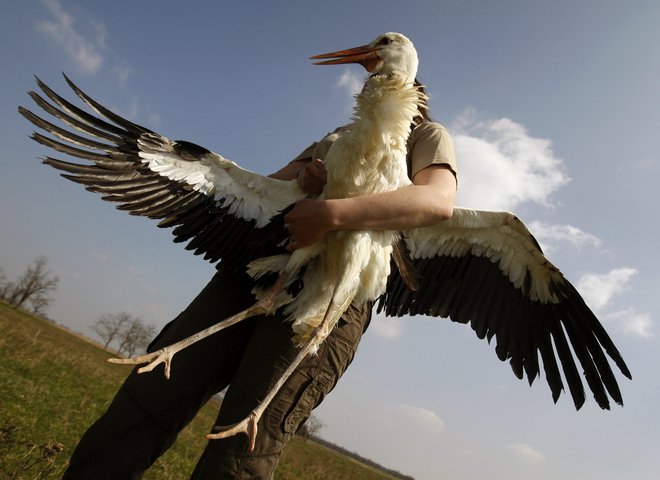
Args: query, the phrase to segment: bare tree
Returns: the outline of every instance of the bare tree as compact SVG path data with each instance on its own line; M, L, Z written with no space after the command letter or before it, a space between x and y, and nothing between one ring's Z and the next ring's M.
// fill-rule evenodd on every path
M93 325L91 327L105 343L103 348L106 349L113 340L121 338L122 333L131 323L135 321L131 315L125 312L120 312L118 313L102 315L97 322Z
M3 268L0 265L0 299L4 300L5 299L7 295L7 291L11 283L7 281Z
M44 295L38 295L34 297L29 299L30 304L32 313L39 316L44 317L46 316L46 310L51 303L52 303L53 299Z
M117 350L120 354L131 356L136 352L147 347L149 343L156 333L156 328L152 325L145 325L140 318L134 316L126 312L117 312L119 313L107 314L100 317L95 324L90 327L94 330L105 343L104 350L113 342L118 345Z
M118 350L119 352L129 357L133 356L138 350L145 350L157 331L153 325L146 325L138 318L127 324L121 333L121 343Z
M25 272L16 283L9 282L2 280L3 284L0 287L4 298L9 304L15 308L23 307L27 303L31 303L33 311L40 314L52 301L50 295L57 287L59 281L58 277L53 275L47 268L47 258L44 256L39 256L28 267Z
M316 436L319 432L325 425L319 418L312 414L299 428L296 435L306 440L311 437Z

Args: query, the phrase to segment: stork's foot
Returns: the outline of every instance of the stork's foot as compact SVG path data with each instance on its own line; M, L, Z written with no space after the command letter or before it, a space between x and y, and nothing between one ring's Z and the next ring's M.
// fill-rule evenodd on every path
M136 357L124 359L120 358L112 358L108 359L108 363L130 365L140 365L145 363L149 363L138 370L138 374L152 371L157 366L162 363L166 364L164 374L167 380L170 378L170 371L172 359L173 357L180 349L171 348L175 345L173 345L151 353Z
M230 437L239 433L244 433L248 436L249 444L249 451L252 452L255 447L256 439L258 428L258 422L261 415L258 412L254 411L249 414L249 416L240 422L226 429L218 431L217 433L207 434L205 438L212 440L226 438Z
M255 409L251 411L247 418L232 426L216 433L208 434L206 439L217 439L226 438L240 433L244 433L248 436L249 442L249 451L253 451L256 443L257 429L258 422L264 412L284 384L309 353L317 348L320 342L324 340L328 333L330 328L334 325L341 314L346 309L337 309L332 300L319 326L314 329L314 330L291 363L271 388L268 393ZM281 288L282 283L278 282Z
M217 332L251 317L256 315L272 313L278 307L277 298L285 283L286 279L286 273L281 273L277 280L269 292L259 301L249 308L187 338L154 352L133 358L126 359L114 358L107 360L111 363L118 364L138 365L147 363L147 365L137 370L139 374L152 371L155 367L161 363L165 364L165 375L166 379L170 379L170 372L171 362L174 355L181 350Z
M242 321L255 315L265 313L267 310L260 301L251 307L228 318L208 328L175 343L149 354L127 359L114 358L108 359L108 362L116 364L138 365L146 363L148 364L138 370L139 374L152 371L155 367L161 363L165 364L164 374L167 380L170 378L170 371L172 359L176 353L201 340L217 332Z

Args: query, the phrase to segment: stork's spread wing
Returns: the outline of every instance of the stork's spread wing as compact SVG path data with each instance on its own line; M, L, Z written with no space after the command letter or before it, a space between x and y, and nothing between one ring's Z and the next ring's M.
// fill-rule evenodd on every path
M268 237L262 231L279 212L305 195L294 182L271 179L240 168L235 163L190 142L173 141L121 117L94 101L65 76L67 82L77 95L103 119L84 111L61 97L37 78L37 84L53 104L34 92L28 93L40 108L83 136L49 122L22 107L19 112L36 126L49 133L52 137L35 132L32 136L34 140L57 151L86 160L90 163L78 164L47 157L43 162L63 172L66 179L85 185L87 190L103 194L102 199L119 203L118 208L134 214L160 220L159 227L174 227L175 242L189 242L186 248L214 262L222 259L234 265L251 259L246 247L255 236L252 232L262 230L258 243L261 256L269 247L281 244L286 234L285 229L273 229L271 224Z
M479 338L496 336L496 352L501 361L508 360L518 379L526 372L530 385L539 373L539 352L541 357L546 378L556 402L564 386L559 369L560 364L576 407L580 409L585 399L581 376L575 361L576 356L598 404L604 409L609 408L608 393L617 403L622 404L621 393L605 353L614 361L624 375L631 379L630 372L607 333L576 290L544 256L537 242L518 218L509 213L455 209L452 219L435 226L406 231L405 240L413 262L420 276L419 288L414 292L408 289L395 268L389 280L386 294L381 297L378 309L392 316L423 314L450 318L455 322L470 323Z

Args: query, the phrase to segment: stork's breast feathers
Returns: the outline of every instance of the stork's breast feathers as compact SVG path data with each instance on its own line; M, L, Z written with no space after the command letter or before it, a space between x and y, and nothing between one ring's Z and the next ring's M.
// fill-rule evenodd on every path
M341 198L393 190L409 184L406 162L406 141L410 133L412 119L419 114L419 106L424 104L426 97L418 88L396 76L379 75L370 78L362 92L358 95L353 120L349 128L345 130L333 144L326 157L326 162L328 171L327 198Z
M410 122L412 118L419 114L419 108L425 106L428 98L421 88L402 76L395 74L377 75L370 77L361 93L356 96L355 114L362 117L371 116L375 119L380 119L383 123L392 124L392 122ZM382 130L387 133L387 128Z

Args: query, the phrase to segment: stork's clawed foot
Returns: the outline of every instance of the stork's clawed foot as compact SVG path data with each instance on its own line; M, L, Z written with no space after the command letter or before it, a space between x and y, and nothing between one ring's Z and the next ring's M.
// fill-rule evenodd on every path
M226 438L240 433L244 433L248 436L249 442L249 451L252 452L255 446L258 427L257 425L260 415L253 411L247 418L227 429L218 431L219 432L206 435L206 438L210 440Z
M164 374L166 379L170 379L170 374L171 362L174 355L178 350L166 347L151 353L136 357L124 359L120 358L112 358L108 359L108 363L130 365L139 365L149 363L137 371L139 374L152 371L155 367L161 363L165 364Z

